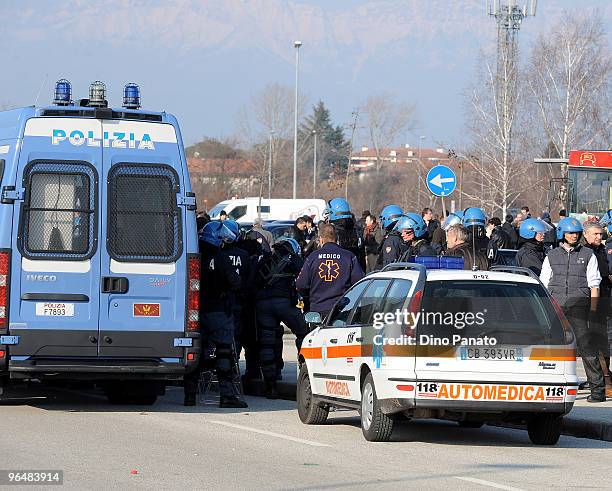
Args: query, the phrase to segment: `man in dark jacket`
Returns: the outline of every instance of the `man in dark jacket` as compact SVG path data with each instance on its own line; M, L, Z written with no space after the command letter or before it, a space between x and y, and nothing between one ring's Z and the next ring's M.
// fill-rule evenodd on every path
M397 222L403 215L403 211L399 205L390 204L386 206L382 211L380 217L381 223L384 231L384 235L380 245L376 269L380 269L390 263L398 261L406 248L405 244L399 232L394 229Z
M589 320L589 331L594 348L603 355L606 366L606 370L609 374L610 360L610 346L608 338L607 325L607 319L610 312L611 291L612 283L610 279L610 270L608 260L609 256L606 246L602 243L602 239L604 232L603 228L598 222L587 222L583 225L584 233L583 237L585 246L591 249L597 258L599 270L602 280L600 284L600 295L596 314L591 316Z
M604 376L598 355L597 347L593 345L587 320L589 315L596 314L601 280L597 258L591 249L581 245L582 226L577 219L568 217L561 220L557 226L557 238L560 242L560 246L551 250L545 258L540 276L541 281L561 307L575 334L579 353L582 359L592 395L587 398L587 402L597 403L606 401Z
M379 253L379 249L383 239L383 234L381 229L375 216L370 215L366 218L363 238L365 247L366 257L366 273L368 273L375 270L378 262Z
M408 213L398 221L395 228L401 235L407 248L403 253L399 260L401 262L410 261L410 258L416 256L438 256L437 252L431 245L426 224L420 215L413 213Z
M464 260L464 270L488 270L489 264L486 256L479 250L473 247L473 244L468 243L469 233L466 227L460 224L455 224L450 226L446 232L447 242L447 249L444 255L449 256L462 257Z
M515 227L513 226L513 222L514 218L511 214L507 214L505 218L505 222L502 224L502 228L508 236L510 240L510 249L517 249L518 237Z
M319 228L319 239L321 247L312 253L306 260L297 280L296 285L299 293L303 296L305 311L320 312L322 319L327 316L338 299L356 282L362 278L364 274L357 258L353 253L337 245L337 236L335 228L328 224L321 224Z
M300 247L300 250L303 251L306 245L306 238L305 233L307 229L308 224L306 219L302 216L296 219L290 233L290 237L297 241Z
M530 218L521 222L519 229L519 249L516 255L517 266L522 267L526 267L532 270L535 274L540 275L545 256L545 252L543 240L550 226L541 220Z
M493 217L488 220L486 230L487 235L489 238L489 240L495 243L498 249L506 249L510 248L510 238L506 232L502 229L500 217Z
M233 314L237 297L243 287L243 283L230 256L224 249L225 244L236 239L232 231L221 222L211 222L204 226L200 242L201 261L200 306L200 320L203 350L210 343L215 349L215 366L219 385L220 407L237 408L246 408L247 404L240 398L233 381L233 368L238 365L233 348L234 340L234 321ZM185 375L184 382L185 399L184 406L195 406L199 379L206 358L203 354L200 358L201 366L192 372Z
M303 314L296 306L297 302L297 295L295 280L303 265L301 257L301 250L296 240L289 238L282 238L273 245L273 253L266 255L259 265L257 278L256 309L257 326L259 350L259 360L265 384L265 396L272 399L277 398L277 390L276 383L279 368L282 367L282 348L279 353L277 347L282 338L283 332L281 322L287 326L296 337L295 343L298 351L307 332Z

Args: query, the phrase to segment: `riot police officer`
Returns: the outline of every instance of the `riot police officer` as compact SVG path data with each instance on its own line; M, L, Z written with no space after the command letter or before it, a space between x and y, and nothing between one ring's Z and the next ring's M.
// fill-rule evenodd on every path
M400 233L404 242L407 247L400 258L400 261L408 261L411 256L438 256L435 250L431 245L427 226L421 216L415 213L408 213L397 221L394 229Z
M365 254L365 247L363 240L355 223L354 217L350 209L349 203L344 198L334 198L329 203L329 221L335 228L337 235L337 244L341 247L355 254L363 271L366 269Z
M203 352L208 344L213 346L215 354L215 366L219 383L220 401L219 407L232 408L244 408L248 406L239 396L233 382L233 371L237 364L233 348L234 340L234 325L233 312L236 296L242 288L242 282L230 257L222 246L236 240L235 234L221 222L210 222L204 226L200 242L201 261L200 320ZM189 406L195 405L198 386L202 364L208 360L204 354L200 357L201 366L185 376L184 384L185 396L184 405Z
M398 261L405 250L406 246L401 236L400 232L394 229L396 223L403 215L403 211L400 206L392 204L386 206L382 211L380 216L381 224L385 232L384 237L379 248L379 254L377 264L379 268L385 266L390 263Z
M296 337L296 347L299 352L303 340L307 333L307 329L302 312L296 307L298 298L295 281L303 265L300 246L294 238L282 238L273 245L273 253L264 257L259 266L257 278L256 311L260 365L265 384L265 396L272 399L277 398L277 371L282 362L282 352L277 352L278 340L282 341L283 331L281 322L285 324Z
M519 249L516 255L517 266L529 268L539 276L545 256L544 240L546 233L553 229L552 227L542 220L534 218L529 218L521 222L519 229L519 238L518 243Z
M487 220L483 210L475 207L469 207L464 210L463 215L463 224L468 230L468 243L477 251L485 255L490 265L496 264L498 247L496 242L488 239L486 236L486 226Z
M244 238L239 226L233 219L228 219L223 222L225 226L229 228L235 238L227 240L223 248L225 253L229 258L236 271L241 280L242 285L240 290L235 296L235 301L233 307L233 314L235 329L234 334L236 355L239 360L242 349L242 312L244 304L254 293L253 276L251 272L251 261L248 252L239 246L238 243L242 243Z

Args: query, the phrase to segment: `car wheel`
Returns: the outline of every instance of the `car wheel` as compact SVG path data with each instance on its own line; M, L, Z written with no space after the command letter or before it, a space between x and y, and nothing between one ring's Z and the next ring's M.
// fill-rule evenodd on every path
M527 423L528 434L531 442L537 445L555 445L558 441L560 437L562 428L562 416L546 414L544 415L538 415Z
M328 416L329 410L318 405L314 401L309 376L306 363L303 363L300 369L298 378L296 400L297 398L298 413L300 420L305 424L321 424L325 422Z
M392 417L384 414L381 410L377 397L372 375L370 372L366 377L362 387L361 409L360 413L361 417L361 426L364 437L369 441L381 442L389 440L393 431L394 421Z

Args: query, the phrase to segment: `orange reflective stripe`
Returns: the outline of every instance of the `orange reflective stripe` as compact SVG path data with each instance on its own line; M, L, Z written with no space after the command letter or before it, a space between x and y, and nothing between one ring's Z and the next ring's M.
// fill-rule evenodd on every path
M530 360L558 361L576 361L576 349L569 349L565 348L561 349L553 348L533 348L529 357Z
M327 346L327 354L328 358L361 357L361 345L346 345L344 346Z
M306 359L318 359L322 358L322 350L319 346L319 348L314 347L312 348L306 347L302 347L300 351L300 354Z

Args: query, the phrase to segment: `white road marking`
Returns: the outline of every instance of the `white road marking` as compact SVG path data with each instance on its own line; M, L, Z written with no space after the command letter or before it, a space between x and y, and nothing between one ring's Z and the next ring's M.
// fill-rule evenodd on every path
M475 478L454 476L455 478L461 480L470 482L493 488L500 489L508 491L524 491L523 489L504 485L488 481Z
M326 444L318 442L311 441L289 436L268 431L245 426L226 422L217 420L209 420L208 422L234 428L261 434L295 442L318 447L330 447L331 445Z

